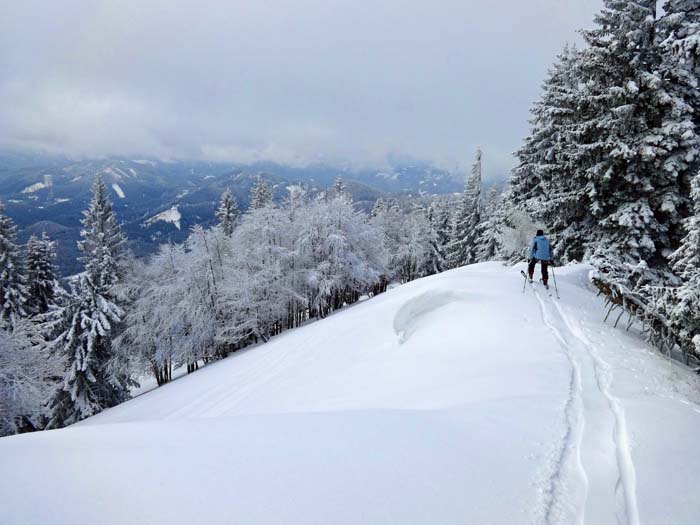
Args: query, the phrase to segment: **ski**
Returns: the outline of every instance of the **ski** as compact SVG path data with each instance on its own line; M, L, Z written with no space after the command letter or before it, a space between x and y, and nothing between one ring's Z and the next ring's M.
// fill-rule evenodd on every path
M522 293L525 293L525 289L528 283L529 283L533 290L534 291L533 281L530 280L528 276L525 272L521 270L521 275L524 277L525 281L523 285Z

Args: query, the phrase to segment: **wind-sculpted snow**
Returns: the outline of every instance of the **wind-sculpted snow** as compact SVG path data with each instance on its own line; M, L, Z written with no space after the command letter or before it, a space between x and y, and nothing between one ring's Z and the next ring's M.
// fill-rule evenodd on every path
M276 524L569 524L700 523L700 457L696 450L700 416L697 376L648 347L639 335L603 324L602 300L588 288L585 265L555 269L562 299L558 302L536 286L522 291L520 269L489 262L410 283L230 357L66 429L0 439L0 523L10 525L54 524L191 524L195 523Z
M451 303L468 299L468 294L453 291L431 290L411 299L401 307L394 318L393 327L401 343L405 342L411 335L423 325L423 319L441 308Z

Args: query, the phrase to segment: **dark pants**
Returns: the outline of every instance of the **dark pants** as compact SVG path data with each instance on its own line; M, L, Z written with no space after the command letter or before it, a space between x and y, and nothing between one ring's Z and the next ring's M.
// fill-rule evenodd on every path
M528 274L530 279L532 279L534 274L535 267L538 261L541 265L542 281L545 285L548 284L548 271L549 261L547 260L531 259L528 268Z

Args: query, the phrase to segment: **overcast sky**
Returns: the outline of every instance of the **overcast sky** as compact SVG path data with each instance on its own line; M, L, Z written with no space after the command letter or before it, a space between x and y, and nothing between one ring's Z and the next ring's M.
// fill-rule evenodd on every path
M0 0L0 146L41 148L73 155L129 155L247 161L262 159L296 164L319 160L381 165L391 158L416 158L450 168L469 165L477 144L483 147L490 176L505 172L514 163L511 154L527 131L528 109L552 60L566 41L577 41L576 29L588 26L603 0L115 0Z

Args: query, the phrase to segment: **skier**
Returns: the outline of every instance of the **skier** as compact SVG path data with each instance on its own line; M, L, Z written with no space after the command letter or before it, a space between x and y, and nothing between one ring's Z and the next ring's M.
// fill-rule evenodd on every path
M551 245L544 233L541 229L536 231L536 235L533 239L531 246L528 262L528 275L530 283L532 284L535 267L538 261L541 263L542 282L545 288L549 289L548 282L548 267L551 263L553 259L553 253Z

